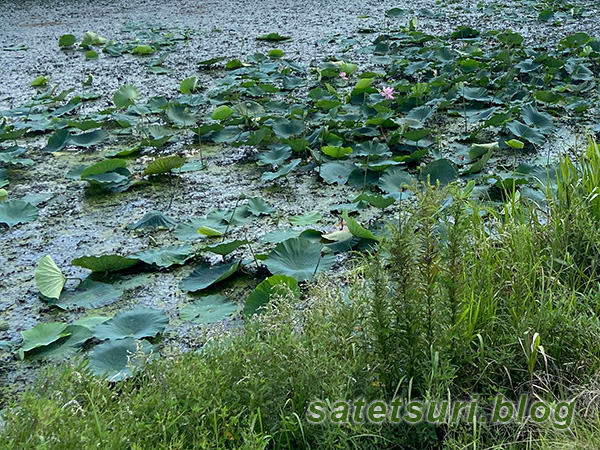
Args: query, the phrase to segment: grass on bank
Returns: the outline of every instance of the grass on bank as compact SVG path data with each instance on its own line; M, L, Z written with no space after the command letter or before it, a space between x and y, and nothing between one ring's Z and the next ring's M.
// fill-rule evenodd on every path
M111 385L92 376L83 364L67 365L48 374L36 388L26 393L8 410L0 440L1 449L262 449L491 448L505 449L600 448L599 394L600 338L600 289L600 149L593 141L576 164L564 157L552 182L548 183L546 201L542 206L529 202L510 192L502 212L468 200L469 187L419 188L414 208L391 220L390 235L376 253L364 256L353 272L348 291L329 285L326 280L317 283L300 306L283 297L271 303L268 311L247 324L243 333L212 342L199 352L158 360L129 381ZM500 393L515 400L522 393L551 402L578 397L577 410L570 431L518 423L495 426L467 423L452 425L391 425L387 424L309 425L304 417L307 403L314 399L391 399L396 396L426 399L463 398L477 392L485 401Z

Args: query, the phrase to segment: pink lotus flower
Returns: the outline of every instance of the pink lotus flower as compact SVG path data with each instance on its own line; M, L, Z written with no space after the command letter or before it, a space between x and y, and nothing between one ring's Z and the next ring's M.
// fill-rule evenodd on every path
M379 93L384 99L389 100L394 99L394 87L388 86L383 86L379 91Z
M349 79L346 73L347 72L340 72L339 77L343 80L347 81Z

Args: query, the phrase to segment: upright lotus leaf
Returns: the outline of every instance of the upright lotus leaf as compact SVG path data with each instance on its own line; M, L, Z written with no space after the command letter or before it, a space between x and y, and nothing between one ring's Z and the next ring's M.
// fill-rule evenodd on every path
M292 294L297 300L300 296L300 291L297 280L291 277L284 275L274 275L264 280L263 280L247 298L245 304L243 312L245 317L249 317L258 312L266 305L273 296L280 295L284 296Z
M387 144L375 141L367 141L362 143L361 143L354 146L354 154L360 156L376 156L374 157L390 156L391 152Z
M133 375L132 371L142 361L137 361L133 356L140 352L147 356L151 355L154 347L146 340L137 341L133 338L127 338L116 341L109 341L95 347L90 353L89 360L90 358L89 366L95 375L105 377L111 382L116 382Z
M39 347L27 352L26 357L29 359L40 359L45 358L55 360L59 360L68 358L74 355L80 350L84 343L93 337L92 333L88 328L77 325L70 325L65 328L64 334L69 334L53 342L48 345Z
M289 221L292 225L299 226L304 226L314 224L320 221L322 217L321 213L316 212L311 214L291 216L289 217Z
M227 264L220 264L212 266L205 263L199 266L187 277L180 282L179 287L183 292L194 292L203 290L211 286L228 278L239 270L242 261L238 261Z
M273 214L276 210L266 202L263 198L259 197L253 197L248 200L248 211L254 215L254 216L269 215Z
M69 142L71 135L67 129L59 129L54 132L48 139L47 145L44 147L43 151L48 152L55 152L59 151L65 147Z
M429 135L432 131L430 129L426 129L422 128L420 129L410 130L402 134L403 137L408 140L411 141L417 142Z
M526 124L530 126L534 126L540 130L542 134L545 134L552 130L553 126L553 122L552 118L549 114L538 111L533 105L530 104L523 107L521 111L521 117Z
M130 52L133 54L147 55L155 52L155 50L152 46L148 45L138 45Z
M328 253L323 253L324 247L320 244L316 243L304 238L301 237L289 239L278 244L272 252L267 257L265 262L270 272L277 275L286 275L294 278L298 281L310 280L317 273L328 270L332 267L335 261L335 255Z
M47 84L50 79L47 77L42 75L37 77L33 80L30 82L30 86L35 87L46 86Z
M418 121L422 125L433 113L433 108L429 106L425 105L426 106L422 106L414 108L407 114L406 119L412 119Z
M162 228L171 229L175 228L177 224L174 219L158 211L152 211L145 214L141 219L134 223L127 226L127 228L131 230L146 229L155 229Z
M227 241L220 243L212 245L208 245L202 248L202 250L210 252L224 256L229 254L238 248L249 243L247 240L233 240L231 241Z
M98 308L112 304L119 300L123 292L109 284L95 281L86 279L73 290L67 290L52 304L64 310L71 310L81 308Z
M342 216L348 227L348 229L352 235L361 239L367 239L371 240L378 241L378 238L369 230L363 227L356 220L349 216L348 211L344 211Z
M379 180L378 185L380 189L387 193L392 195L400 193L407 188L410 188L414 183L414 181L409 173L398 167L388 168Z
M158 334L163 333L169 322L168 318L165 312L161 310L149 308L137 308L129 311L124 311L117 314L111 319L103 323L96 326L93 330L94 336L102 341L107 339L114 340L124 339L130 337L137 339L148 337L154 337Z
M536 129L528 126L519 121L513 120L507 124L508 129L516 136L536 145L541 146L545 142L545 138L543 134Z
M459 26L451 35L452 38L459 39L471 39L476 38L480 35L479 31L474 29L467 26Z
M108 133L103 130L96 130L92 131L70 136L69 143L76 146L83 147L90 147L101 143L108 139Z
M282 145L278 144L273 146L269 146L270 150L263 153L258 154L257 159L257 164L261 166L268 165L275 167L279 166L285 162L292 154L292 149L287 145Z
M262 116L265 114L265 110L263 106L259 103L254 101L245 101L234 104L233 108L237 113L243 117L250 118L257 118Z
M65 34L61 36L60 37L58 43L59 46L64 48L65 47L70 47L74 45L76 41L76 37L72 34Z
M126 107L134 104L140 100L140 93L139 89L135 85L127 84L122 86L117 90L113 96L113 102L117 108L122 109Z
M227 210L218 209L212 210L207 214L206 219L211 222L234 225L240 225L244 224L248 220L251 215L248 209L248 205L241 205L234 209L225 209Z
M84 179L90 176L107 173L111 172L119 168L124 168L127 166L127 162L122 159L113 158L104 160L87 167L81 174L81 179Z
M319 169L319 176L328 184L334 184L343 185L347 183L351 173L357 168L351 161L331 161L321 165Z
M150 163L144 171L143 174L145 176L150 175L154 175L167 173L174 169L181 167L185 163L186 159L185 157L177 155L170 155L170 156L159 158Z
M66 281L66 278L58 266L54 262L50 255L45 255L39 262L35 272L35 278L36 286L42 296L52 299L58 299L62 291Z
M281 166L276 172L264 172L261 177L261 179L267 181L271 181L283 177L287 175L292 171L300 164L301 160L300 158L291 161L289 164Z
M106 38L103 38L99 36L96 32L92 31L85 32L83 38L80 44L81 47L86 48L93 45L102 45L106 43Z
M256 38L258 40L276 42L287 41L292 39L291 37L287 36L283 36L276 32L272 32L265 35L262 35Z
M284 118L280 118L273 121L272 127L273 131L279 138L283 138L288 139L294 136L301 135L305 130L305 126L303 122L297 119L293 119L289 120Z
M237 305L229 300L227 297L221 294L216 294L203 297L191 304L184 307L180 310L179 315L182 320L202 324L208 324L220 321L234 314L237 310Z
M107 272L124 270L133 266L139 262L140 260L129 257L125 257L117 254L107 254L109 255L93 256L84 256L77 258L72 261L73 265L85 268L95 272Z
M36 348L46 346L56 341L61 338L68 336L70 333L66 331L68 325L66 323L56 322L49 322L47 323L41 323L28 330L21 332L23 340L21 345L21 349L23 352L27 352Z
M185 264L194 254L194 250L189 244L184 244L180 245L175 245L163 248L151 249L135 253L130 256L140 260L150 265L154 265L160 268L167 268L172 266Z
M352 149L353 148L349 147L324 146L321 150L324 154L331 157L336 159L345 157L352 153Z
M439 181L440 185L445 185L457 179L458 177L458 172L454 163L447 159L443 158L431 162L424 168L421 174L421 181L429 181L433 186Z
M93 185L110 191L121 192L131 186L131 172L125 168L119 168L109 172L92 175L86 175L83 179Z
M221 57L217 57L206 60L205 60L198 62L198 65L203 66L209 66L215 64L215 63L223 61L227 59L227 57L223 56Z
M22 224L32 222L36 220L38 216L38 209L30 203L20 200L11 200L0 203L0 223L4 223L10 228L18 224Z
M467 86L458 90L458 94L465 98L466 100L484 102L491 101L492 97L488 93L487 89L484 87L476 87Z
M354 203L364 201L374 207L384 209L396 202L396 199L390 196L372 195L366 193L362 193L351 201Z
M180 92L183 94L189 94L194 92L199 89L198 88L198 77L193 76L195 77L190 77L183 80L180 84Z
M544 103L554 104L565 100L565 98L561 95L551 91L540 90L534 93L535 99Z
M195 125L198 119L194 114L189 111L189 108L185 106L186 105L170 103L166 110L166 114L169 120L174 124L181 127L189 127Z
M221 121L226 119L231 116L234 112L233 111L230 107L226 105L222 105L222 106L217 107L214 111L211 117L214 121L215 120Z

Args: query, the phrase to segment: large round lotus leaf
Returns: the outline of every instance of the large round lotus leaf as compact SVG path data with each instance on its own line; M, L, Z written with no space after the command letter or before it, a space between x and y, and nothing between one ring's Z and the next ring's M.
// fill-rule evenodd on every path
M443 158L431 162L425 167L421 175L421 179L426 182L429 178L429 182L434 185L439 181L440 185L445 185L457 179L458 177L458 172L455 165L448 159Z
M189 108L184 105L180 104L169 104L166 110L166 114L169 120L174 124L181 127L189 127L195 125L198 119L198 117L189 111Z
M267 267L271 273L279 275L286 275L294 278L299 281L312 279L313 275L329 269L333 266L335 259L334 254L322 254L323 246L301 237L289 239L278 244L272 252L267 257L265 261Z
M84 147L90 147L101 143L108 139L108 133L103 130L96 130L88 132L70 136L70 144L77 146Z
M114 171L115 172L110 172L93 175L89 175L82 179L93 184L106 185L103 187L109 186L125 184L129 181L129 175L124 174Z
M87 327L76 325L70 325L65 328L64 333L68 333L69 335L61 338L46 346L36 348L28 352L26 356L32 359L39 359L43 358L56 359L64 359L72 356L79 351L81 347L85 342L93 337L91 332Z
M181 309L179 315L182 320L202 324L207 324L221 321L225 318L230 316L235 313L237 309L237 305L233 303L225 296L221 294L217 294L204 297Z
M118 313L110 320L95 327L93 331L95 337L101 340L109 339L114 340L123 339L129 337L140 339L146 337L153 337L160 333L162 333L168 324L168 318L164 311L150 308L138 308L131 310Z
M165 228L170 229L174 228L176 224L175 220L157 211L152 211L145 214L141 219L134 223L129 225L127 228L132 230L143 229L148 229Z
M104 272L117 271L132 267L139 262L139 260L114 254L109 255L95 256L84 256L77 258L72 261L73 265L89 269L95 272Z
M300 298L300 290L297 282L294 278L283 275L274 275L264 280L256 287L254 291L250 293L246 300L244 308L244 316L250 316L256 312L260 312L260 309L269 302L270 298L274 295L289 295L290 293L296 298Z
M109 284L93 281L86 278L76 289L69 291L64 291L59 299L52 304L66 310L81 308L99 308L116 302L122 294L122 291Z
M120 159L106 159L90 166L85 169L81 174L81 178L84 179L89 176L107 173L119 168L125 168L127 164L126 160Z
M30 329L22 332L21 333L23 340L21 348L22 352L26 352L36 348L46 346L66 336L71 334L66 330L68 325L60 322L50 322L48 323L41 323Z
M187 244L176 245L163 248L151 249L129 255L150 265L154 265L164 269L174 265L182 265L193 256L194 250L191 246Z
M528 141L539 146L543 145L545 141L544 135L536 129L528 126L519 121L513 120L507 124L508 129L516 136Z
M314 224L320 221L322 217L321 213L316 212L311 214L291 216L289 217L289 221L292 225L299 226L304 226Z
M346 161L343 162L333 161L321 165L319 169L319 174L327 184L332 184L336 183L339 185L343 185L347 182L350 175L357 167L352 162Z
M122 86L117 90L113 96L113 102L117 108L123 108L127 106L132 105L140 99L140 91L136 86L129 84Z
M413 179L406 171L398 167L393 167L385 171L384 175L379 179L378 186L385 192L391 194L396 194L413 185Z
M260 197L255 197L248 200L248 211L254 215L254 216L269 215L276 212L275 208L269 205L265 200Z
M165 157L156 159L147 166L143 173L144 176L149 175L154 175L167 173L176 168L183 166L187 158L177 155L172 155Z
M95 375L106 377L110 382L115 382L132 375L132 371L141 361L134 357L137 353L142 352L145 356L150 355L154 347L148 342L144 340L137 341L133 338L128 338L116 341L109 341L94 348L91 352L89 366Z
M50 255L46 255L39 262L35 272L35 279L36 285L42 296L52 299L58 299L66 282L66 278L56 264L55 264Z
M0 203L0 223L5 223L10 229L15 225L22 223L28 223L37 219L38 215L38 209L28 202L20 200L11 200Z
M179 285L180 289L185 292L193 292L205 289L212 285L224 280L232 275L240 269L241 261L227 264L222 264L211 266L207 264L203 264L199 266L187 277L182 280Z

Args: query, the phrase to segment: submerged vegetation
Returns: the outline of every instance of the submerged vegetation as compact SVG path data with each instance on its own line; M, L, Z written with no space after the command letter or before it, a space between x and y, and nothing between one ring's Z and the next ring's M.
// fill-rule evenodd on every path
M0 332L13 332L0 345L16 361L34 364L43 375L36 387L1 403L0 448L373 448L554 448L554 443L595 448L599 409L595 401L600 358L597 281L600 269L600 149L596 143L600 41L581 31L544 45L532 44L514 30L478 30L462 25L443 37L421 32L416 17L398 27L407 11L394 8L386 12L386 25L369 44L358 48L358 40L334 38L330 42L369 59L368 65L337 57L304 66L286 56L285 45L293 38L273 32L255 38L272 49L237 60L218 56L198 63L198 71L178 83L178 93L144 98L139 86L126 82L107 97L94 91L94 76L88 75L78 90L51 86L51 74L40 74L30 83L39 93L24 104L0 112L0 232L10 233L41 221L52 195L36 192L16 199L12 188L47 161L69 160L58 180L85 191L85 199L117 203L152 190L161 200L120 226L128 239L143 238L143 247L94 250L78 246L76 255L41 254L34 262L30 280L42 318L26 326L0 321ZM476 420L457 424L309 424L305 418L307 403L315 399L456 399L478 394L487 409L498 393L515 399L522 393L555 405L568 397L579 401L570 431L532 421L487 427ZM167 58L195 33L131 23L124 28L133 38L123 43L88 31L81 39L68 33L57 40L61 53L90 60L123 57L146 65L149 76L168 75ZM201 189L210 178L211 154L237 150L243 155L226 164L233 174L243 165L257 181L251 192L234 191L232 204L202 209L202 218L171 209L178 193ZM167 275L161 294L180 299L173 303L149 305L130 297L131 289L144 283L143 274ZM313 210L287 209L285 189L305 183L333 199ZM559 22L583 11L549 2L536 2L534 20ZM575 134L574 157L550 155L555 132ZM203 330L183 347L172 343L190 330ZM583 152L576 136L590 136Z

